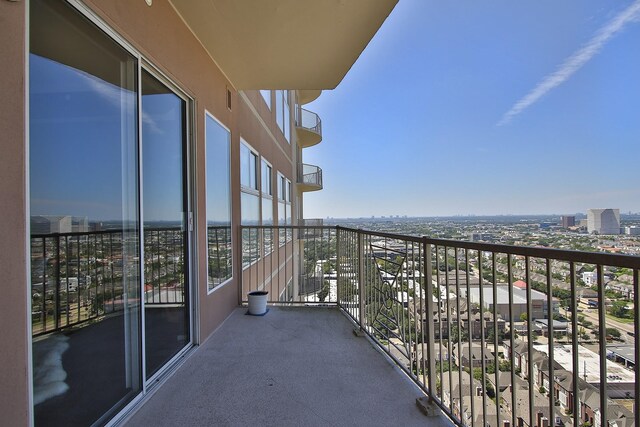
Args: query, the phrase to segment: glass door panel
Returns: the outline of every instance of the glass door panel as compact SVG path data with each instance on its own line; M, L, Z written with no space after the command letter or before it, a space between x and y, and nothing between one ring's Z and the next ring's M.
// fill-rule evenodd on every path
M188 210L186 162L187 157L186 118L186 101L177 95L168 87L147 71L142 70L142 182L144 253L145 349L146 378L148 379L190 342L190 327L188 273L188 227L186 217Z
M34 418L36 425L61 426L101 423L123 408L142 388L139 240L138 153L138 60L65 2L32 0L30 4L29 109L30 136L31 284Z

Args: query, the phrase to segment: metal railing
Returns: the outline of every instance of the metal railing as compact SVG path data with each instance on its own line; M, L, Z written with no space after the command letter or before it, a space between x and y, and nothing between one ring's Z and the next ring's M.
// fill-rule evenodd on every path
M302 107L299 104L296 109L295 120L295 125L297 126L313 132L317 134L322 135L322 124L319 115Z
M301 184L314 186L319 187L323 187L322 173L322 169L318 166L307 164L301 164L300 169L299 167L298 182Z
M251 254L251 260L260 262L245 262L243 266L242 281L240 288L240 302L247 303L247 292L268 290L268 302L272 304L303 305L312 304L337 305L337 284L335 267L336 257L336 229L332 227L310 226L240 226L240 233L242 244L243 259L247 260L248 254ZM254 250L250 249L253 244Z
M269 288L271 303L313 305L318 303L337 304L380 348L384 350L455 424L471 426L625 426L640 425L637 407L640 380L636 360L639 353L638 280L640 257L446 240L358 230L340 227L284 227L292 233L292 242L245 270L242 279L242 292ZM622 276L632 277L634 293L632 302L606 289L607 277ZM596 272L595 292L582 284L580 273ZM270 227L253 227L259 235ZM280 298L289 282L291 291Z
M135 304L140 300L139 279L139 233L134 230L105 230L101 231L39 234L31 235L31 283L32 333L36 336L96 320L104 316L125 310L125 298L129 304ZM145 281L143 295L146 305L184 304L185 294L184 261L185 257L184 236L185 231L180 228L144 228L144 265ZM135 282L137 286L125 288L125 281Z

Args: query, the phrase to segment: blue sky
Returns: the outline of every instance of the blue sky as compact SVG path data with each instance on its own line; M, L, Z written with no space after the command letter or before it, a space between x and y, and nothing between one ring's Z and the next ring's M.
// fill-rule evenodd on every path
M418 0L401 0L337 89L323 92L320 98L304 107L317 112L323 120L323 142L302 152L304 161L323 167L324 190L304 195L304 217L335 217L397 215L422 216L481 214L570 213L585 212L588 208L611 207L640 212L640 0L611 2L575 0L451 2Z

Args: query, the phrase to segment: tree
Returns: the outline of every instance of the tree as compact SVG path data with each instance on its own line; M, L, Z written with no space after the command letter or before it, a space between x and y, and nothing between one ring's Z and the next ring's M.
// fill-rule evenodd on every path
M499 362L499 370L502 372L510 372L511 370L511 361L509 360L503 360Z
M524 322L526 322L528 318L527 313L525 312L520 315L520 320Z
M622 301L614 301L611 306L609 310L610 314L611 314L616 317L622 318L626 318L628 314L628 310L626 302Z
M458 342L458 341L460 337L461 342L465 342L468 341L468 332L467 330L463 328L462 330L462 334L460 334L460 329L458 325L458 324L451 325L450 336L452 342Z

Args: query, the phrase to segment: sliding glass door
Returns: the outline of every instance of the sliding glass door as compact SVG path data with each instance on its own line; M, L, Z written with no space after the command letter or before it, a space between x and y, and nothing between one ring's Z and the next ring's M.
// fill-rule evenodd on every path
M62 0L31 0L30 5L29 105L29 164L31 228L31 282L33 381L35 425L88 425L104 423L144 391L151 378L159 374L191 341L189 201L188 98L152 71L132 49L117 42L110 33Z
M143 204L145 333L145 356L146 376L148 379L190 342L188 267L188 238L187 143L186 102L165 84L144 69L142 75L142 182Z
M110 37L63 2L33 0L30 4L30 198L31 220L31 288L33 344L33 393L36 425L89 425L109 417L142 390L140 247L138 176L138 59L113 41Z

